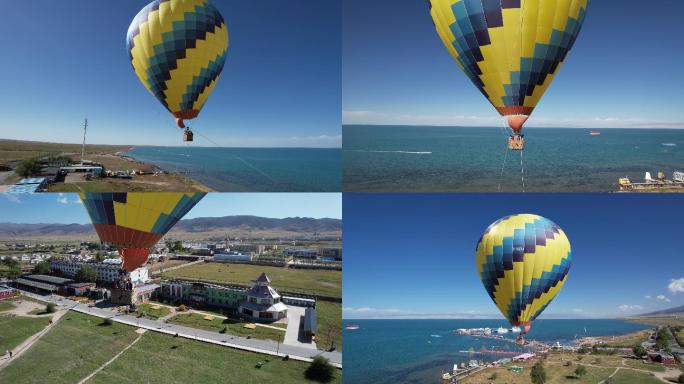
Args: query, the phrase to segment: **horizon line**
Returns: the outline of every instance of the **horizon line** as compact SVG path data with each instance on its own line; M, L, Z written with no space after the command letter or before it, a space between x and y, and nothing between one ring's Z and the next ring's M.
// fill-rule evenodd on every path
M384 126L407 127L428 127L451 128L484 128L501 129L501 126L481 125L474 125L470 126L460 125L446 125L424 124L396 124L358 123L343 123L342 126ZM601 128L594 127L550 126L531 126L523 128L526 130L533 129L581 129L592 130L615 129L637 129L660 130L658 129L667 130L684 130L684 126L678 127L654 127L656 126L648 127L599 127Z

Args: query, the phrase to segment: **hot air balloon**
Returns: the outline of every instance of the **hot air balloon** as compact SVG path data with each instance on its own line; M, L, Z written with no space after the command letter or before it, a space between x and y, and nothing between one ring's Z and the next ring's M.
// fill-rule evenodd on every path
M136 75L148 91L158 99L167 110L173 114L180 129L185 128L184 140L189 141L193 139L192 131L185 126L184 120L197 117L208 98L214 89L225 64L229 41L227 26L221 14L208 0L155 0L140 11L129 27L127 37L127 50Z
M81 193L80 197L88 213L101 241L116 246L123 261L123 268L130 272L146 263L151 248L188 212L204 197L205 193L150 193Z
M524 150L524 140L520 131L554 78L575 43L584 21L589 0L430 0L432 17L439 36L457 64L500 114L506 118L513 133L509 142L509 149Z
M530 214L519 214L503 218L495 222L488 227L478 242L476 250L476 262L479 275L487 292L503 315L512 325L524 328L517 340L524 344L524 336L530 329L534 320L543 312L565 283L571 264L572 255L569 241L562 229L551 221L541 216Z

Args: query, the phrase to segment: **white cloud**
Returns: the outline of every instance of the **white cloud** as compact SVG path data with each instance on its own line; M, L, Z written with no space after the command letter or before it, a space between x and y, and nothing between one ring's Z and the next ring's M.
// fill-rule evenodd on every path
M649 300L653 298L651 297L653 296L648 295L644 296L644 297Z
M342 114L344 124L406 125L449 126L473 126L498 127L502 125L502 118L494 112L489 115L482 116L462 115L457 114L451 115L409 114L403 112L360 110L344 110ZM532 116L526 126L535 127L620 128L684 128L684 122L678 121L652 121L631 117L588 117L584 118L568 117L557 117L553 118L540 116Z
M669 284L668 286L668 290L674 294L680 293L684 293L684 276L683 278L675 279L671 279Z
M572 312L575 313L582 313L584 312L583 309L577 308L572 309Z
M661 301L667 302L671 302L671 300L665 296L663 295L658 295L656 298Z
M63 193L59 193L58 196L57 201L58 203L68 205L69 203L68 197Z
M74 204L82 204L82 202L80 198L76 197L72 202Z
M619 309L624 312L625 312L637 311L645 309L642 306L638 305L630 305L624 304L619 306Z

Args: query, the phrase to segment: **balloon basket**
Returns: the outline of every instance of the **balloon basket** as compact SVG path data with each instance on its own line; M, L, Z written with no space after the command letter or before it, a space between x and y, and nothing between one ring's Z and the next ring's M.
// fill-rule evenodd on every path
M526 339L525 341L524 335L520 334L516 339L516 344L520 345L524 345L527 344Z
M508 142L508 148L511 150L519 151L523 151L525 147L525 142L524 135L518 134L514 134L509 137Z
M188 142L193 142L194 140L194 134L190 129L186 129L183 134L183 141Z

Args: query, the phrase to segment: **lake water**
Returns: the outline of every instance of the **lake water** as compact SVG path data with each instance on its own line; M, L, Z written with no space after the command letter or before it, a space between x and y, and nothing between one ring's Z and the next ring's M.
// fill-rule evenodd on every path
M341 192L341 149L275 148L218 148L196 147L136 147L124 154L143 162L153 164L167 171L177 171L189 172L190 177L219 192L246 191L271 192Z
M357 384L368 383L380 384L409 383L439 383L441 371L450 371L455 363L467 362L471 359L494 361L504 357L500 355L476 353L472 354L468 352L472 347L474 351L498 349L525 352L524 348L513 343L497 340L458 335L452 331L459 328L500 327L511 327L505 321L493 320L344 320L344 324L360 324L360 330L344 330L344 382ZM537 320L527 338L550 343L560 342L566 344L571 343L576 337L621 335L649 328L648 326L612 319L575 319L571 320L550 319ZM509 332L506 336L513 339L518 335Z
M343 127L343 178L345 191L464 192L493 192L500 191L517 192L522 190L520 152L509 152L506 158L506 137L501 128L412 127L402 126L358 126ZM664 171L670 179L674 170L684 171L684 130L650 129L603 129L600 136L589 136L590 129L554 129L526 128L526 149L524 153L525 190L531 192L605 192L618 190L618 178L628 176L634 181L642 181L647 170L655 177L658 171ZM501 171L506 159L503 178Z

